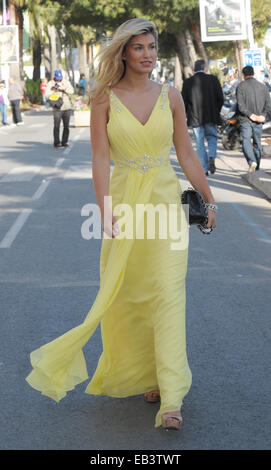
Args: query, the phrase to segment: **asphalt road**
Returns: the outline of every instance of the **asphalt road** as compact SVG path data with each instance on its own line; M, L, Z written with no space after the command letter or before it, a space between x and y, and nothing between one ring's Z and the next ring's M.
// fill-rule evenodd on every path
M96 201L91 176L91 154L88 129L70 127L70 149L55 150L52 145L52 117L50 112L34 112L24 118L24 127L0 128L0 306L1 310L0 357L1 391L0 395L1 449L62 450L126 450L219 450L270 449L270 396L271 380L270 376L271 232L271 204L256 190L251 187L217 157L217 173L208 178L219 207L217 228L211 236L204 236L195 228L190 228L190 251L187 281L187 351L193 378L192 387L184 402L183 411L184 423L181 433L171 433L154 427L154 417L159 405L146 404L141 396L119 399L91 396L84 393L88 382L81 384L58 404L29 387L25 379L30 371L29 352L82 322L90 309L99 288L99 258L100 240L82 239L81 226L85 218L80 214L84 205ZM99 327L84 349L90 378L95 369L101 348ZM173 153L172 163L185 189L187 185Z

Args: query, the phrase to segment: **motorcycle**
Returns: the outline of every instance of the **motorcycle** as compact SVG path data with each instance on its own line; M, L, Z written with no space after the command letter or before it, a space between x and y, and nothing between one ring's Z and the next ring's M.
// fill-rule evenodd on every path
M236 113L228 119L222 132L222 144L225 150L235 150L241 145L242 141L240 134L240 125L238 116ZM271 121L266 121L262 126L262 137L270 137L271 133Z
M223 147L227 150L233 150L239 147L241 141L240 136L240 128L238 119L237 114L237 105L235 93L235 88L232 87L223 89L224 97L224 102L220 114L221 124L219 127L219 135L220 135Z
M230 88L226 88L223 90L224 94L224 103L221 110L220 116L221 120L221 124L218 129L224 149L229 150L233 150L237 149L240 145L242 141L240 134L240 125L238 117L236 97L235 96L235 90ZM270 135L271 131L271 112L267 117L266 123L265 121L262 126L263 132L263 137Z
M239 146L240 140L239 125L237 119L237 115L236 88L232 86L225 85L223 89L224 101L223 105L220 112L220 119L221 123L218 127L218 137L221 139L223 147L227 150L233 150Z
M221 132L221 139L224 149L229 150L234 150L238 148L241 144L240 129L240 125L237 112L237 105L235 105L227 114L223 116L223 119L220 132Z

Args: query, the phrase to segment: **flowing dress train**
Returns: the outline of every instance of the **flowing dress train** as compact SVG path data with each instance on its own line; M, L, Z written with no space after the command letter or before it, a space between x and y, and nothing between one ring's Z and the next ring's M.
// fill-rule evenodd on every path
M107 128L110 145L110 159L115 163L110 181L109 194L112 198L112 211L120 207L132 216L132 236L111 238L103 235L100 258L100 288L94 302L83 323L73 328L54 340L33 351L30 355L32 370L26 379L29 384L43 394L58 402L74 387L88 378L86 363L82 349L100 323L102 336L103 349L95 372L86 389L86 393L116 397L125 397L159 389L161 398L160 408L156 415L155 426L161 426L161 413L180 409L184 398L191 386L191 372L187 361L185 316L186 296L185 284L188 254L188 231L182 218L181 193L179 181L170 163L170 152L172 147L173 121L168 98L168 87L164 84L147 123L143 126L110 89L110 117ZM137 208L148 205L155 207L176 207L177 221L182 230L183 243L181 249L172 249L173 236L161 236L155 223L155 237L146 238L147 215L143 212L136 218ZM121 227L121 211L116 217ZM134 236L141 230L142 238Z

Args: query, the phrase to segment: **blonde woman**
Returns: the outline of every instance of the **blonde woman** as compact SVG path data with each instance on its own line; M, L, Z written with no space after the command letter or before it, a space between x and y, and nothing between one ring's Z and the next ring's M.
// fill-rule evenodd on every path
M133 19L122 24L101 54L94 88L92 89L91 136L93 179L97 202L100 208L103 232L100 262L100 290L84 322L50 343L31 353L32 371L27 378L30 385L57 401L77 384L88 378L85 361L82 349L101 321L103 351L94 374L85 393L115 397L124 397L142 394L147 402L161 402L155 420L155 427L162 425L165 429L180 429L182 420L181 411L183 400L191 385L191 374L186 355L185 322L185 284L188 248L186 242L177 250L172 249L172 236L161 237L155 224L155 237L148 238L145 225L146 213L138 217L138 209L147 205L154 207L177 207L177 217L182 226L180 190L179 182L169 160L171 148L174 143L179 162L188 179L210 205L208 227L216 227L214 200L199 160L192 147L187 129L183 103L179 93L175 88L153 82L149 79L157 57L157 31L152 23L144 19ZM133 218L129 220L130 236L123 236L123 214L126 210ZM110 158L114 163L114 170L110 179Z

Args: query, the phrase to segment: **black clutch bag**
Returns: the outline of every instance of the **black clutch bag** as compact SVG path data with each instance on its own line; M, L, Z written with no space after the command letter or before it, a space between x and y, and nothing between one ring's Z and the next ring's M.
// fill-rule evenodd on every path
M205 227L208 222L208 213L207 208L203 199L200 193L196 189L190 188L182 192L181 198L182 204L189 204L189 220L188 222L190 226L195 224L200 226Z

